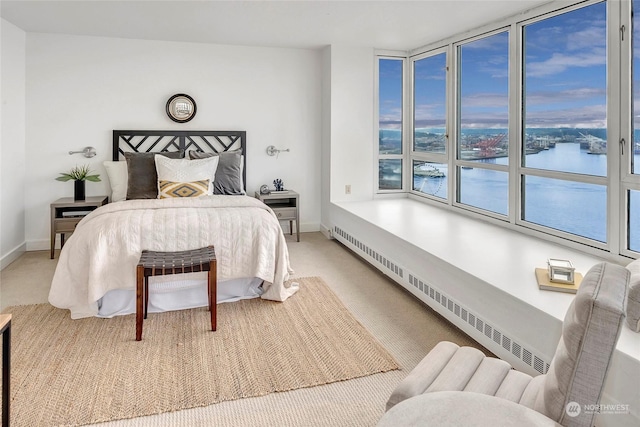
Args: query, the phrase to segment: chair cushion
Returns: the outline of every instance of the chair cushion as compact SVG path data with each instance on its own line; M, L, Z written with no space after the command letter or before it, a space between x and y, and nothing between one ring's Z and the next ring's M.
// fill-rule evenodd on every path
M454 343L444 341L437 344L427 355L394 390L387 403L386 407L387 411L403 400L425 393L445 391L467 391L491 395L496 395L500 392L500 397L518 403L531 381L532 377L526 374L513 371L511 365L499 359L486 357L482 352L475 348L469 347L460 347Z
M534 377L512 370L508 363L494 358L488 358L479 350L469 347L462 347L450 342L439 342L394 390L386 405L388 411L398 403L424 393L450 391L466 391L497 396L533 409L566 426L591 426L593 414L583 410L578 416L568 417L565 411L567 403L576 402L581 405L598 404L611 357L615 348L624 318L629 276L629 271L623 267L607 263L601 263L591 268L585 276L579 289L567 312L563 325L563 334L547 374Z
M538 412L513 402L488 395L471 392L452 392L439 392L422 394L406 400L402 402L386 413L378 423L376 427L421 426L448 426L483 427L561 427L561 425L549 418Z
M608 263L601 263L592 267L585 276L576 295L565 316L562 335L545 380L533 408L566 426L591 426L594 414L582 410L578 416L568 417L565 410L567 403L576 402L581 405L598 404L611 357L615 348L625 316L625 304L628 290L629 272L626 268Z
M630 278L628 299L627 303L626 320L627 325L635 332L640 332L640 258L627 265L627 268L630 272Z

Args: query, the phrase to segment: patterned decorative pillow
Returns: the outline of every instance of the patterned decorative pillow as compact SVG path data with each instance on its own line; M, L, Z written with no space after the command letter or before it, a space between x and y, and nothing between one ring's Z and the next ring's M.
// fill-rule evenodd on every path
M209 179L190 182L178 182L159 180L159 199L168 198L191 197L199 197L208 195L209 185Z
M217 157L197 160L179 159L170 159L164 156L156 156L155 161L159 192L159 181L188 182L193 182L208 179L210 184L208 194L213 194L213 188L212 184L214 179L219 160Z

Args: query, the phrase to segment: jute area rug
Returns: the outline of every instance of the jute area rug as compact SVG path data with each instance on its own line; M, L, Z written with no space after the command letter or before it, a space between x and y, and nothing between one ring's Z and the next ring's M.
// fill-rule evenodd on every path
M144 323L143 341L135 342L135 315L121 316L110 319L94 318L71 320L68 312L45 304L9 307L4 311L12 314L12 352L11 421L14 426L80 425L141 416L213 404L218 402L325 384L397 369L398 365L394 359L348 311L319 277L295 279L301 284L299 292L283 303L254 299L218 305L218 326L216 332L210 332L210 318L206 308L151 314Z

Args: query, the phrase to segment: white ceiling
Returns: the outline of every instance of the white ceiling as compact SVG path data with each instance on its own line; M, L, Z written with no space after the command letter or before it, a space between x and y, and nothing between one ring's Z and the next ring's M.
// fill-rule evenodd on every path
M159 1L140 0L136 1L77 1L35 1L27 0L13 1L1 0L1 17L28 32L34 32L221 44L305 48L316 48L332 44L371 47L382 49L406 50L415 48L549 2L549 0L453 0L391 1L194 1L187 0Z

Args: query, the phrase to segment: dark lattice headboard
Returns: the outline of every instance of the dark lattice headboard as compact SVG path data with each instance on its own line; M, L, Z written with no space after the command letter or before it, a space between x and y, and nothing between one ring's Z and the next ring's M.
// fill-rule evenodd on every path
M243 172L243 181L246 189L246 131L200 131L186 130L182 131L154 130L113 130L113 144L112 159L116 161L121 160L125 152L162 152L183 150L186 152L192 150L210 153L218 153L240 149L244 157Z

